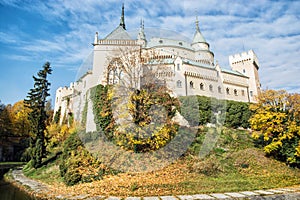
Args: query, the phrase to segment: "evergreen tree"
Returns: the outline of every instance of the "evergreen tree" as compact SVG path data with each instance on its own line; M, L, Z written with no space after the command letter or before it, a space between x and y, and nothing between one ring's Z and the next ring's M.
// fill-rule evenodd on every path
M33 167L37 168L37 167L41 166L42 159L45 155L46 151L45 142L45 135L44 133L46 129L46 122L48 118L46 111L47 96L50 96L49 91L51 85L47 79L47 74L51 74L52 70L49 62L46 62L43 67L43 69L38 72L37 76L33 76L34 82L34 86L28 93L27 99L25 99L26 106L32 110L29 115L29 119L31 123L31 159L33 162Z

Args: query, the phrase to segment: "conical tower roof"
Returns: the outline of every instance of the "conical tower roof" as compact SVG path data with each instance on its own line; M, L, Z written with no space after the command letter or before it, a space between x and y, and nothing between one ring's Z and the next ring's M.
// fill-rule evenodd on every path
M191 43L207 43L201 32L199 26L199 22L197 17L196 19L196 31L194 35L193 42Z

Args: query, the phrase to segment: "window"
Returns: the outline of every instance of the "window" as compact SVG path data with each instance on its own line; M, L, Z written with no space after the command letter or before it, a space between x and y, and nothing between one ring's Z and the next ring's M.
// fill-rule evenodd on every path
M159 40L159 43L163 43L163 40Z
M234 89L234 95L237 96L238 94L236 89Z
M180 71L180 64L178 62L177 66L177 70Z
M184 44L182 42L178 42L180 43L178 44L182 46Z
M229 88L226 88L226 92L228 96L230 93L230 92Z
M203 90L204 90L204 84L202 82L200 85L200 89Z
M241 91L242 96L245 96L245 92L246 91L242 90Z
M180 88L182 87L182 83L179 79L177 82L177 87Z
M190 81L190 87L191 89L194 88L194 84L193 81Z
M243 69L243 73L246 73L246 71L247 70Z
M209 89L212 93L213 90L213 87L210 83L209 88Z
M218 86L218 93L222 93L221 88L222 87Z
M253 91L250 91L250 95L252 98L253 94Z

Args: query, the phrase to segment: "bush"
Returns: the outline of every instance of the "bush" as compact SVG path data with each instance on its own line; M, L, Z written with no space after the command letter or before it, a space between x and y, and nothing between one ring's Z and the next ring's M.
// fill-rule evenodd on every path
M106 168L96 159L84 148L82 143L76 133L73 133L66 139L63 145L63 151L59 167L60 171L60 174L63 178L64 182L68 185L74 185L81 182L90 182L94 180L98 180L101 179Z
M195 96L189 96L185 97L181 97L179 98L181 105L180 112L183 117L188 121L191 126L205 125L209 123L216 123L217 119L216 116L219 115L219 120L220 118L222 123L223 121L225 126L232 128L239 128L237 127L250 128L249 119L253 113L249 108L249 103L239 102L227 100L221 100L214 98L203 96L197 96L197 102L195 102Z

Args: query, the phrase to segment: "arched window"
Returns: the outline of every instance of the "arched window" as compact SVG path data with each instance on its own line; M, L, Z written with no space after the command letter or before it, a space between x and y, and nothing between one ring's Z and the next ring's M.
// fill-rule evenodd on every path
M177 87L180 88L182 87L182 83L179 79L177 82Z
M218 86L218 93L222 93L221 86Z
M209 89L212 93L213 90L213 87L210 83L209 88Z
M228 96L230 93L230 92L229 88L226 88L226 92Z
M191 89L194 88L194 84L193 81L190 81L190 87Z
M236 95L237 97L238 93L236 89L234 89L234 95Z
M200 89L203 90L204 90L204 84L202 82L200 85Z

